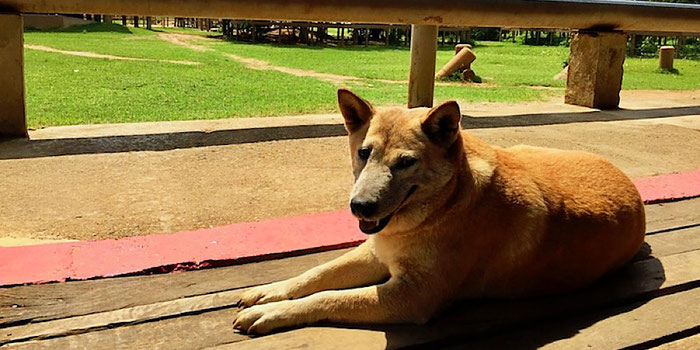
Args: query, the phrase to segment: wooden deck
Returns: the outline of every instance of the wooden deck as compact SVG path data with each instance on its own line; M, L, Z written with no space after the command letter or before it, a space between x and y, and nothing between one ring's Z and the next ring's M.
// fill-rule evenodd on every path
M647 205L648 242L632 263L594 286L573 294L550 298L512 301L485 300L460 302L425 326L404 325L353 327L338 325L321 325L253 338L234 332L230 324L236 312L237 297L245 288L290 277L342 254L346 249L228 267L163 275L125 277L53 284L24 286L0 289L0 347L10 349L64 349L68 348L107 349L195 349L208 348L227 349L344 348L378 349L428 346L443 348L534 348L591 349L644 348L688 349L700 347L700 230L700 198L671 203Z

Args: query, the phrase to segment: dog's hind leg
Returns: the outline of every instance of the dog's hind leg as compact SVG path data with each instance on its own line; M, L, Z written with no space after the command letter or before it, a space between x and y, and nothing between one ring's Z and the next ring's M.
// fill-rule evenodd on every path
M321 320L344 323L425 323L437 308L439 299L432 298L428 286L417 286L400 277L393 277L383 284L352 289L342 290L323 291L297 300L287 300L261 305L257 305L240 311L234 321L234 328L247 333L260 334L265 334L280 328L295 327L310 324Z
M251 289L243 294L239 305L248 306L290 299L297 299L324 290L340 289L361 286L379 282L389 277L389 272L386 266L379 261L374 254L369 242L365 242L355 249L332 261L314 268L296 277L286 280L256 287Z

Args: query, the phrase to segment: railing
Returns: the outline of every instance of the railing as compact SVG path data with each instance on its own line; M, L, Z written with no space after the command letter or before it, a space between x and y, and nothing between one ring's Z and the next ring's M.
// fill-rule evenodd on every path
M282 20L361 22L370 23L488 26L492 27L555 28L624 30L700 33L700 5L633 1L571 0L256 0L48 0L0 0L0 11L48 13L115 13L135 15Z
M582 42L588 40L586 45L572 45L572 58L570 64L575 68L567 81L566 102L595 107L616 107L618 102L626 40L624 32L656 32L692 34L700 33L700 5L633 1L573 0L255 0L0 0L0 84L6 89L0 96L0 137L27 137L24 98L22 39L22 22L19 13L56 13L123 14L145 16L162 16L301 21L350 22L413 25L411 40L411 62L409 84L409 107L432 105L433 95L436 45L438 26L468 26L514 28L566 28L580 31ZM605 76L618 78L595 84L571 84L582 79L594 79ZM616 55L598 55L603 47ZM609 60L599 64L595 60Z

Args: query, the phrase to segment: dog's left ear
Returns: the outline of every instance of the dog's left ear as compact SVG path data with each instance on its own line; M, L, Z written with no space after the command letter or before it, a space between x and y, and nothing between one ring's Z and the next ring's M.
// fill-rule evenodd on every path
M371 104L367 101L358 96L350 90L341 88L337 90L339 109L344 118L346 130L350 133L355 132L371 119L375 112Z
M424 133L428 136L430 140L445 147L450 146L456 140L460 130L461 113L458 105L456 101L452 100L443 103L438 106L431 109L424 118L421 123L421 127Z

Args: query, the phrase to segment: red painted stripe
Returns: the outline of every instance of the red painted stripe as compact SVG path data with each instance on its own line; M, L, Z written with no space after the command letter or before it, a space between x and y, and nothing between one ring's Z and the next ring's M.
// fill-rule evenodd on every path
M274 219L259 222L239 223L220 227L162 235L151 235L111 240L76 242L0 248L0 286L30 283L37 283L122 275L146 271L156 271L160 266L165 272L180 268L194 269L216 265L232 264L244 260L269 258L275 256L286 256L305 251L330 249L358 244L366 238L357 228L357 222L346 209L309 215ZM700 169L684 173L662 175L634 180L645 202L648 203L700 196Z
M674 174L666 174L655 176L635 179L633 180L646 204L655 203L695 197L700 196L700 169Z

